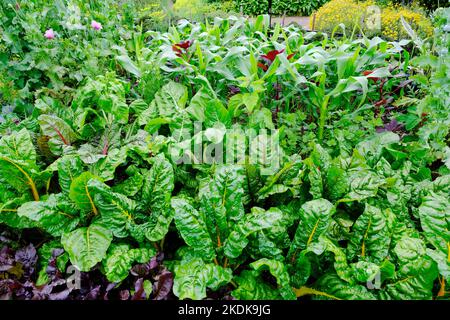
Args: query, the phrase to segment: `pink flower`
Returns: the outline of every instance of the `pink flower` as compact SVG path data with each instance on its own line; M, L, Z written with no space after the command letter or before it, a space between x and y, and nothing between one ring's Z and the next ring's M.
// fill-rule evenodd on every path
M91 27L96 30L101 30L102 28L102 27L101 23L98 22L94 20L91 23Z
M54 29L50 29L46 30L46 31L44 35L45 38L49 39L53 39L55 38L55 34L53 30Z

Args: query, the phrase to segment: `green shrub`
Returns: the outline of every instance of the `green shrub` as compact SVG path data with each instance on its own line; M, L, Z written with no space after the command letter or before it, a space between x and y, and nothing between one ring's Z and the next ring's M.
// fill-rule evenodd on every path
M330 0L273 0L272 7L272 13L276 15L310 15L313 11L317 9L324 4ZM268 0L235 0L237 11L242 9L244 14L249 15L256 15L268 13L269 10L268 5L269 5Z
M432 11L438 8L439 7L449 7L450 2L445 0L392 0L393 3L399 5L407 5L411 6L418 5L428 10L428 11Z

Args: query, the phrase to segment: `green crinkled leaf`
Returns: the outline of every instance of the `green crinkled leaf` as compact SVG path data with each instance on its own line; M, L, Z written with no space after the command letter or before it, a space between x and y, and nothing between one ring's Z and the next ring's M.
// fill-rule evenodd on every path
M346 171L343 169L335 165L331 165L328 170L326 176L326 185L327 193L331 201L336 201L343 197L348 191L350 183L349 183Z
M217 193L220 197L220 202L216 203L216 205L225 207L227 219L233 221L237 221L241 219L244 214L244 208L242 203L243 193L244 192L242 186L244 182L244 178L242 168L237 166L221 166L216 169L214 176L214 185L213 192Z
M426 247L424 241L418 238L414 238L407 235L405 235L397 241L393 251L396 255L401 264L413 262L418 259L426 253Z
M432 250L428 248L426 250L428 256L435 261L438 266L439 273L448 281L446 282L450 281L450 263L447 255L444 253L437 250Z
M250 264L250 267L260 272L265 269L268 269L273 276L277 279L278 290L282 298L286 300L295 300L296 298L295 294L290 286L290 278L285 266L281 261L267 259L263 258Z
M352 264L351 267L353 271L353 273L357 281L362 282L372 281L377 275L380 271L380 267L376 264L369 262L363 261L359 261L359 262Z
M172 208L174 209L175 215L175 223L177 228L187 245L191 247L196 252L206 261L211 261L215 256L214 246L209 234L206 224L205 219L186 199L174 197L171 201Z
M79 228L69 233L63 234L61 238L61 242L65 250L69 255L71 263L81 271L86 272L89 270L106 257L106 253L113 238L112 232L102 226L96 224L92 224L88 227Z
M111 245L109 249L106 257L103 261L103 265L105 269L107 280L113 282L120 282L124 280L128 275L133 263L145 263L149 261L156 254L156 250L153 248L141 248L131 249L128 244L119 244L117 245Z
M385 132L381 133L375 135L371 138L363 141L358 144L356 148L361 155L366 159L369 165L373 165L378 161L382 154L383 148L391 144L399 142L400 139L398 135L390 131Z
M426 238L428 242L440 251L450 256L450 203L448 195L432 193L424 198L423 197L422 203L419 208L419 212L420 222Z
M35 199L37 201L39 197L37 189L38 187L39 169L36 164L36 151L33 145L29 131L25 129L19 131L7 136L3 136L0 140L0 175L1 179L8 183L20 192L30 191Z
M92 179L98 179L89 172L84 172L74 179L71 184L69 192L69 197L77 206L81 210L88 212L93 212L94 214L98 214L98 211L95 205L93 200L93 196L88 188L88 182Z
M390 232L388 226L387 218L381 210L376 207L366 204L363 214L358 217L352 228L350 239L347 249L347 253L350 260L352 260L357 256L367 259L374 262L381 262L388 254L391 239L390 238Z
M55 115L51 115L43 114L38 117L38 120L42 133L50 138L48 142L50 149L53 154L57 155L61 154L64 146L70 146L77 139L77 135L67 122Z
M363 285L355 284L351 284L342 280L337 274L329 273L322 277L317 281L315 285L319 290L339 299L346 300L376 300L376 296ZM326 296L320 295L315 295L314 298L322 299L323 297L327 298Z
M323 187L322 174L322 173L318 166L317 166L313 163L312 159L306 159L305 162L309 170L308 171L308 179L310 184L310 188L309 192L313 197L314 199L318 199L322 198Z
M57 166L58 170L58 177L60 186L62 191L67 194L70 192L70 187L74 179L79 176L83 173L83 163L79 157L70 155L72 156L66 156L62 158L58 162Z
M183 260L181 263L177 264L174 271L175 275L173 287L173 292L180 300L187 299L199 300L206 297L206 289L207 287L213 290L217 290L222 286L230 282L232 278L232 270L211 263L206 264L200 259L193 259L188 261Z
M231 118L228 111L222 103L218 100L212 100L207 103L204 113L205 119L205 125L208 129L214 127L217 123L221 123L227 127L231 126Z
M133 222L133 216L136 206L137 206L135 202L123 195L112 191L110 187L96 179L90 179L87 184L88 191L91 195L95 206L101 215L101 223L111 231L112 231L115 237L123 238L127 236L128 232L127 228L128 224Z
M294 157L292 159L283 165L283 167L275 174L269 177L266 181L265 185L258 192L258 197L260 200L265 199L272 195L279 194L283 193L290 190L295 194L296 187L302 183L303 163L300 158Z
M13 132L12 134L3 136L0 141L0 155L7 157L12 160L16 160L21 161L30 165L35 165L36 159L37 157L35 148L34 148L30 134L28 130L24 128L17 132Z
M312 243L318 240L321 235L327 230L331 222L331 218L335 211L334 207L327 199L318 199L307 202L302 205L299 217L300 219L295 235L288 253L288 257L293 260L294 260L299 251L307 248Z
M250 239L249 244L247 247L249 254L255 259L266 258L278 260L282 260L284 256L283 251L281 247L281 241L276 241L279 239L273 239L272 235L267 235L263 230L252 235L248 238ZM284 227L282 231L285 236L286 234L286 230Z
M0 184L0 192L3 203L0 203L0 223L4 223L9 226L13 228L19 228L23 229L36 227L37 223L24 216L19 216L17 212L18 208L23 204L33 200L30 194L26 193L19 197L16 193L9 189L9 185L4 185Z
M398 277L390 283L385 285L383 289L380 293L380 299L407 300L431 300L433 295L432 291L434 282L438 275L437 267L435 262L426 256L422 256L402 266L397 273Z
M362 170L363 171L349 172L348 180L350 181L349 192L341 201L361 201L376 196L378 192L378 188L384 183L378 176L370 171Z
M144 176L139 173L132 175L121 183L116 184L112 188L114 192L119 193L120 193L126 196L131 197L135 196L141 189L143 185L144 180Z
M232 291L232 296L237 299L242 300L276 300L281 298L280 293L276 290L270 285L261 280L260 276L258 271L252 270L243 270L240 275L235 277L234 279L238 286L235 290Z
M251 213L244 215L244 217L234 225L233 229L226 241L224 245L224 254L230 258L238 258L248 243L248 236L259 231L270 228L278 223L283 217L283 213L277 208L271 208L266 211L257 207L253 207Z
M151 120L159 118L171 118L175 113L180 111L184 109L188 99L188 94L187 89L184 85L171 81L162 87L156 94L154 99L151 103L149 107L140 114L137 120L138 124L142 126L147 124Z
M336 273L341 279L351 284L355 283L354 275L353 271L348 264L346 256L344 250L338 246L329 239L323 236L322 236L317 243L313 244L307 249L317 254L321 254L323 250L324 251L328 251L334 253L334 261L333 265Z
M66 195L59 193L61 194L52 194L44 201L34 201L25 203L18 208L17 214L21 217L25 217L35 222L43 229L55 237L60 236L75 229L80 220L78 211L74 204L70 202Z
M288 266L291 278L291 282L293 287L300 287L304 285L308 280L311 274L312 270L312 266L311 261L308 255L309 251L304 249L300 254L298 254L294 262Z
M117 148L109 150L107 155L103 157L99 157L99 159L93 164L91 168L91 172L105 181L109 181L115 179L115 172L118 167L126 163L128 147L126 146L119 149Z
M170 207L170 200L172 192L174 188L174 172L171 163L165 158L163 154L160 154L153 159L153 166L144 177L144 182L142 190L142 199L148 207L152 213L158 214Z
M161 240L165 237L169 230L170 225L174 217L174 210L171 208L166 209L168 210L158 213L154 214L145 217L146 222L139 224L132 223L128 225L130 233L137 241L142 242L146 239L152 241L157 241Z
M199 195L201 203L201 210L205 217L210 234L213 239L218 239L221 243L229 236L229 223L240 220L244 214L244 209L242 200L244 192L243 188L244 178L242 167L228 165L226 166L220 166L216 168L213 179L209 180L204 187L200 190Z

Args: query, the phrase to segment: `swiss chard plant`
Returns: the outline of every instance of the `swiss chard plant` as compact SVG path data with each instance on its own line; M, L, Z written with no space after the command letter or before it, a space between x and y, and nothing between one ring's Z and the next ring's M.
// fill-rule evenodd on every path
M85 44L93 50L97 43L115 44L94 59L100 60L96 73L69 66L80 73L76 84L71 77L52 78L48 84L38 79L43 87L10 103L26 102L30 108L5 108L0 123L0 227L2 231L33 236L26 250L37 261L21 266L31 273L16 273L21 260L11 262L12 249L5 246L0 266L19 287L34 281L25 298L86 298L84 289L54 292L70 265L86 276L102 279L95 292L93 281L88 281L89 297L107 296L113 287L120 288L120 299L202 299L206 298L265 299L447 299L450 276L449 192L450 152L448 145L449 122L448 53L442 52L442 36L420 42L437 48L425 55L414 39L391 42L378 38L331 37L325 34L303 32L294 26L269 28L266 17L260 16L253 22L233 17L195 25L184 20L165 33L144 30L139 26L122 38L113 37L114 32L96 28L85 34ZM59 33L55 39L41 39L44 45L62 49L60 41L76 36L65 26L54 27ZM21 85L14 75L18 70L11 50L7 67L16 88ZM10 289L0 293L12 298L21 296ZM13 31L9 15L1 23ZM17 19L28 13L24 8L18 8ZM14 50L5 35L0 42Z

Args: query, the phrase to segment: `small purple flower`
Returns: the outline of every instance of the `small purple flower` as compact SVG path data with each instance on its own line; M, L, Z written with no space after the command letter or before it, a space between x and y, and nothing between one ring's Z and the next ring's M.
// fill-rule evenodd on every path
M55 38L55 34L53 30L54 29L49 29L44 33L44 37L50 40L50 39L54 39Z
M91 27L95 30L101 30L102 28L102 27L101 23L98 22L94 20L91 23Z

